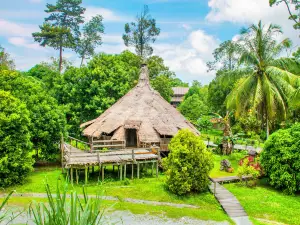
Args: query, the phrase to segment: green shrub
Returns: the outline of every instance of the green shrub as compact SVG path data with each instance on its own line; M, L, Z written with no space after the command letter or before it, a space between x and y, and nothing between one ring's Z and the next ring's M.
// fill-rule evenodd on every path
M166 183L170 191L171 191L179 195L183 195L192 192L200 192L206 190L209 183L209 173L213 166L213 160L211 152L207 150L205 145L201 138L195 135L191 131L184 129L179 131L176 135L171 141L169 145L170 152L167 158L163 159L163 165L166 170Z
M300 124L298 123L288 129L284 130L279 130L271 135L264 145L264 149L261 155L260 161L266 175L269 179L270 184L276 188L281 189L290 194L295 192L300 191Z
M6 186L22 182L26 176L32 169L33 161L29 154L31 150L32 145L30 141L29 129L28 126L30 125L29 114L28 110L26 108L25 104L21 103L20 100L14 97L8 92L0 90L0 186Z
M239 167L237 173L237 175L240 179L242 183L243 181L245 185L249 187L255 186L256 184L257 179L260 174L258 170L257 170L252 166L249 164L249 160L247 159L245 159L242 165L242 166ZM249 182L248 179L249 178L247 178L243 180L243 176L252 176L252 178Z

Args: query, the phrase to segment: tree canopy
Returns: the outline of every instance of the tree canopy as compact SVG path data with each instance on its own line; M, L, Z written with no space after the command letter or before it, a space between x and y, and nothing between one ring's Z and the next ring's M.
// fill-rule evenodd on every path
M123 34L123 38L125 46L132 46L135 48L137 55L138 55L144 59L148 57L146 56L152 55L153 51L153 49L150 44L150 43L154 43L156 41L156 37L160 34L160 30L156 25L156 20L152 18L150 14L149 13L149 9L147 5L145 5L143 10L136 18L136 22L126 23L125 26L125 34Z
M30 133L29 129L30 121L29 111L27 109L25 104L18 99L14 97L8 92L0 90L0 186L2 187L18 183L22 183L27 175L32 169L33 160L30 155L30 153L32 146L30 140Z

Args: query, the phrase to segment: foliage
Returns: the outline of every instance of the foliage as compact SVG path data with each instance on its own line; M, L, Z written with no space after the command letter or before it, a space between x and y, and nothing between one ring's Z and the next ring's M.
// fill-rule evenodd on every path
M72 190L70 192L70 203L68 200L68 192L69 192L67 184L66 184L62 192L57 185L56 196L53 198L50 188L48 184L46 184L47 203L39 203L33 202L30 206L29 212L33 215L33 220L36 225L64 225L68 224L73 225L87 225L85 224L94 225L103 224L103 220L104 210L102 204L101 195L98 193L94 198L89 198L84 187L82 189L83 194L83 198L79 197L76 191Z
M217 69L222 70L231 70L235 69L238 65L238 61L239 53L238 55L239 47L239 46L237 42L229 40L222 43L221 43L219 47L215 49L213 53L214 61L210 62L207 63L208 71L217 70ZM221 68L217 68L219 64L221 64Z
M134 46L137 54L138 55L144 59L153 53L153 49L150 45L150 43L154 43L156 41L156 37L160 34L160 29L156 27L156 20L150 17L149 10L147 5L145 5L143 10L140 15L137 15L136 20L136 22L126 23L125 26L125 34L123 34L123 39L126 46Z
M160 76L162 75L170 79L174 77L175 77L175 73L169 70L169 66L168 68L165 64L164 66L164 61L161 57L157 56L152 56L147 59L147 65L149 69L149 75L150 79L154 79L158 76Z
M293 21L294 23L294 25L293 26L295 30L300 29L300 2L297 0L290 1L286 0L269 0L270 6L273 6L275 4L277 5L281 3L284 3L286 6L290 16L289 19ZM291 9L292 5L294 7L294 11L292 10Z
M268 177L271 185L278 189L281 189L288 193L292 193L296 192L300 190L300 151L299 153L300 145L300 124L298 123L288 129L284 130L279 130L271 135L269 139L265 143L263 152L261 154L261 164L267 177Z
M252 112L248 112L248 113L240 117L234 126L236 128L232 128L236 131L235 133L243 132L244 133L249 137L253 136L253 132L255 134L260 134L261 130L261 122Z
M70 131L71 135L80 136L79 124L96 118L124 95L132 88L139 73L139 64L135 65L131 63L137 61L137 56L132 53L126 51L118 55L114 55L100 54L94 57L89 63L87 67L77 68L73 67L69 69L64 73L61 88L56 92L59 92L59 103L65 105L67 108L67 121L70 127Z
M32 123L28 125L32 142L37 154L40 150L44 159L55 159L59 149L59 144L61 136L65 133L65 129L66 123L63 108L59 106L56 100L48 94L43 85L43 83L32 77L24 76L17 72L7 71L2 71L0 78L0 85L4 90L9 91L16 97L26 104L26 107L29 112L29 117Z
M253 166L249 165L249 163L248 159L245 159L243 162L242 166L239 167L238 170L237 176L239 177L241 182L243 182L244 180L245 185L250 187L251 186L255 186L256 184L257 179L259 175L260 174L258 170L256 170ZM244 176L251 176L251 178L252 182L249 182L248 179L243 179Z
M10 224L13 220L21 214L21 212L16 214L15 214L9 210L6 210L5 207L8 203L8 201L11 197L11 195L16 191L11 191L4 199L2 203L0 205L0 213L1 211L0 220L0 224L4 223L5 219L7 223L5 224ZM10 214L11 214L11 216L7 216Z
M33 160L31 159L30 152L32 146L30 140L30 133L29 128L30 122L29 113L27 109L25 104L18 99L14 97L8 92L0 90L0 186L8 186L14 184L23 182L23 181L32 169Z
M200 99L199 95L195 94L186 99L179 105L178 110L187 118L193 122L196 123L196 122L201 116L209 114L208 113L209 109L207 105Z
M104 32L104 26L102 22L103 19L101 15L97 15L97 16L92 17L92 19L83 26L83 31L82 38L78 40L78 42L76 45L75 51L78 53L81 59L81 67L83 63L83 60L94 55L95 53L95 48L100 45L102 44L102 40L101 36Z
M211 120L211 116L202 116L197 120L196 125L200 130L204 130L208 131L206 130L211 129L213 124L212 124Z
M157 91L158 91L163 98L167 101L170 102L172 95L173 97L173 92L170 79L166 76L165 75L162 75L158 76L154 79L151 82L152 87Z
M15 67L14 61L11 58L10 60L10 56L6 51L5 53L5 49L0 45L0 71L5 69L8 70L13 70Z
M287 108L288 100L294 91L295 86L299 77L279 67L287 61L283 59L275 59L282 51L284 49L290 46L290 39L285 39L279 43L275 40L275 35L282 33L282 32L279 26L271 24L267 26L263 26L261 21L256 25L252 25L247 29L242 30L240 42L242 43L240 50L241 54L240 63L251 68L251 72L247 71L244 77L239 80L227 98L227 107L230 109L235 109L235 115L238 118L244 113L251 109L257 113L266 124L266 132L268 137L270 123L276 119L279 120L285 120L287 113Z
M79 25L84 22L82 15L86 9L80 6L83 0L57 0L55 5L51 4L47 4L45 12L50 14L50 16L46 18L44 24L40 28L41 32L36 32L32 34L35 41L40 43L41 46L49 46L55 49L59 49L60 56L59 65L59 71L62 72L62 53L64 48L74 49L76 41L80 36Z
M190 192L201 192L206 190L209 182L209 173L213 167L213 161L211 152L207 150L205 145L201 138L197 136L187 129L183 129L178 132L172 139L169 145L170 152L167 158L163 159L163 165L166 171L166 183L170 191L171 191L179 195L184 195Z
M189 87L189 84L182 81L178 78L173 78L171 82L171 86L174 87Z

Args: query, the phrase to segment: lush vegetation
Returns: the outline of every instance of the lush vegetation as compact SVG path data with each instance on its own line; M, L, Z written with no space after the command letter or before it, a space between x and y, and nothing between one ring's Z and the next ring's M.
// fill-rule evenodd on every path
M264 150L261 155L261 163L264 169L265 174L269 179L271 185L278 189L284 190L284 192L291 193L295 192L300 191L300 150L299 152L300 144L300 124L298 123L288 129L278 131L272 134L269 139L265 142Z
M224 186L231 192L235 195L247 213L255 224L274 224L281 223L285 224L298 225L300 220L299 208L300 206L300 196L298 195L292 196L286 195L280 191L274 189L267 184L266 180L260 180L256 188L249 188L245 186L241 186L240 184L225 184Z
M201 138L197 136L190 131L185 129L179 131L171 141L169 145L170 154L164 159L163 164L167 178L166 183L170 191L171 191L177 194L182 195L192 192L201 192L207 189L207 186L209 182L208 176L210 171L213 167L212 154L207 150L205 145Z
M33 161L31 157L30 152L32 145L30 141L30 136L29 125L30 123L29 112L26 108L26 105L18 99L14 97L8 92L0 90L0 159L0 186L6 186L14 184L23 182L25 178L32 169L32 165Z

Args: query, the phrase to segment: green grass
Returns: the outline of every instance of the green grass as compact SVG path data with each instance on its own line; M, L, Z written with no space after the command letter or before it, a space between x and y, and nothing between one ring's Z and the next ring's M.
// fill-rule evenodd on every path
M248 214L253 220L257 225L264 224L275 224L271 222L273 221L293 225L300 225L300 194L294 196L286 195L281 192L274 189L266 184L265 180L261 180L256 188L249 188L242 186L238 184L225 184L224 186L235 195ZM263 219L270 222L260 221L257 219Z
M211 193L207 192L198 194L192 194L182 197L174 195L167 190L164 184L164 175L160 174L158 178L151 177L149 170L142 173L142 179L129 180L129 184L125 185L125 182L117 180L117 174L112 174L112 168L108 168L106 175L107 179L102 183L97 181L98 174L98 170L94 174L90 174L89 181L86 187L88 194L95 194L100 190L104 190L104 195L118 197L122 203L122 207L128 209L134 213L138 212L142 213L151 211L152 210L155 215L162 213L169 217L192 216L190 217L206 220L229 221L229 219ZM64 175L61 174L61 169L58 167L44 167L42 168L37 168L30 175L23 185L17 185L4 190L6 193L10 190L15 190L19 193L44 193L45 191L44 185L47 179L52 191L56 190L57 181L62 184L64 183ZM165 202L188 204L199 206L199 209L193 209L187 208L181 209L168 206L153 206L122 202L123 198L129 198ZM74 188L80 193L82 192L82 187L84 179L82 172L80 179L80 183L78 185L74 184ZM15 198L17 202L24 198L23 197ZM130 171L128 171L128 176L130 176Z
M203 220L226 221L232 223L228 216L224 214L221 210L212 211L213 209L205 207L201 207L197 209L191 208L179 208L168 206L160 206L141 204L129 203L131 202L117 201L103 200L103 207L107 208L110 211L129 211L135 214L149 214L155 216L165 216L171 218L175 218L188 217ZM9 205L12 206L25 207L23 208L27 209L32 201L41 202L47 202L47 199L43 198L13 197L9 201ZM0 201L2 201L1 197Z
M214 158L214 167L210 174L211 177L214 178L230 176L234 176L237 175L237 171L239 166L238 164L240 159L241 159L247 155L248 154L244 151L240 151L242 152L236 152L230 155L231 156L216 155L215 153ZM230 161L231 165L234 169L234 171L233 173L229 173L225 171L220 171L220 163L223 159L227 159Z

